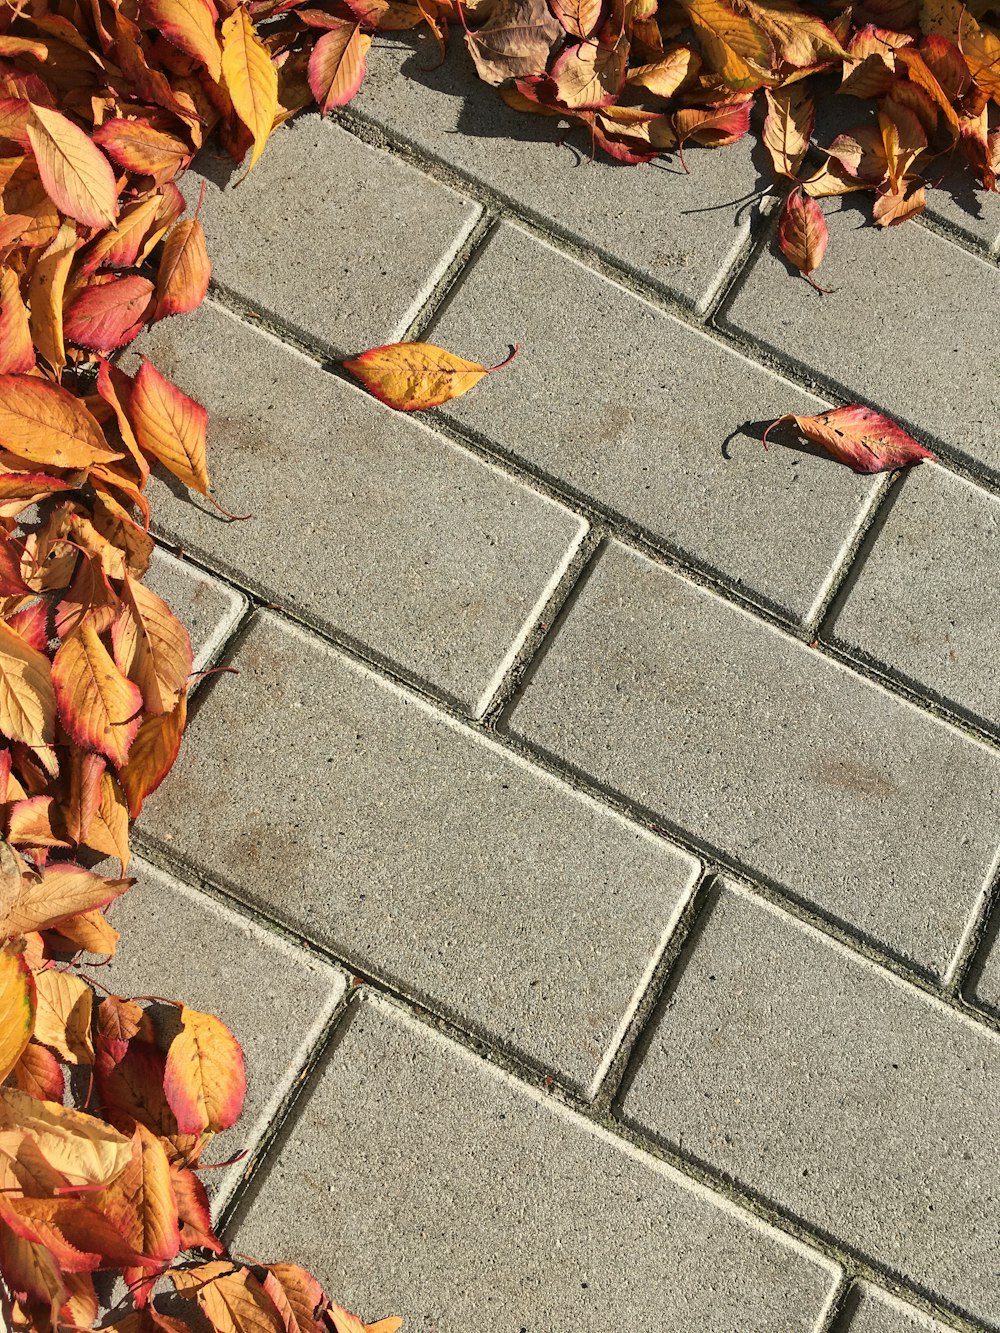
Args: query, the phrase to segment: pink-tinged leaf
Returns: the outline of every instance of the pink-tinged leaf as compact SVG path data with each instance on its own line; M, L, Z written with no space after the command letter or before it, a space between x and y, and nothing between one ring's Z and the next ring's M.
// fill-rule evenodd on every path
M170 382L147 361L143 361L133 383L130 408L136 436L142 449L154 458L187 485L206 496L209 489L206 460L207 410Z
M308 65L308 79L310 88L323 115L338 106L346 105L356 94L364 78L367 54L373 37L362 30L360 23L337 20L337 25L324 33L315 44Z
M707 147L728 146L745 136L749 129L752 99L747 98L739 102L715 108L684 108L675 113L673 120L678 142L681 146L689 138Z
M793 422L804 437L823 448L837 461L862 474L878 473L913 464L924 460L936 461L935 456L920 444L892 419L870 408L854 404L837 408L812 416L802 417L789 414L778 419L769 426L764 436L765 448L769 432L783 422Z
M588 39L595 31L601 19L603 11L603 0L550 0L550 7L554 16L569 35L582 40Z
M111 165L85 132L60 112L31 103L26 131L45 190L58 210L89 227L106 227L113 224L118 215L117 188Z
M192 311L202 303L207 292L211 275L211 268L202 225L198 218L178 222L165 240L158 270L156 288L157 299L155 315L156 319Z
M613 47L605 47L590 41L568 46L556 59L548 78L549 99L569 110L610 106L619 97L624 83L628 46L624 39Z
M126 762L130 747L142 721L142 696L140 690L122 674L92 626L85 622L59 648L52 663L52 681L62 722L74 743L87 750L103 754L120 769Z
M113 117L94 130L93 139L115 163L131 172L152 176L155 180L170 179L179 173L192 156L190 147L182 140L141 121Z
M20 292L18 277L13 269L5 266L0 272L0 373L24 373L35 368L35 355L26 308Z
M43 474L17 473L0 473L0 517L16 517L32 504L49 495L74 489L73 483L56 477Z
M798 269L815 290L825 293L827 289L821 288L811 276L821 263L825 254L829 238L827 225L820 204L797 186L788 196L779 221L778 230L778 241L780 249L788 261Z
M210 0L142 0L140 11L143 19L150 23L171 43L203 65L214 82L218 83L221 77L221 50L216 33L217 12Z
M85 287L68 308L64 317L64 335L71 342L94 351L108 353L127 345L141 332L152 304L154 288L152 282L136 273L106 281L97 281Z
M200 1134L206 1131L219 1132L234 1124L242 1109L246 1086L243 1055L240 1045L227 1027L217 1017L181 1006L181 1030L173 1039L167 1053L164 1083L166 1098L177 1120L179 1131L184 1134Z

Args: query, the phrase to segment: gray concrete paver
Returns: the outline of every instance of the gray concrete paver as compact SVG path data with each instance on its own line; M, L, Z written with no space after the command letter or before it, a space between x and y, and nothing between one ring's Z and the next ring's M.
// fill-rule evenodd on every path
M627 1120L718 1170L798 1217L988 1323L1000 1321L1000 1270L995 1260L1000 1219L1000 1113L994 1091L1000 1071L1000 1038L750 894L723 887L715 898L651 1034L648 1050L624 1099Z
M448 417L649 532L654 538L732 581L744 593L768 602L796 620L807 616L841 556L877 483L818 457L783 448L762 449L762 425L789 411L806 416L826 405L673 317L668 316L511 225L495 233L462 278L428 336L466 355L482 348L484 327L491 330L490 357L501 358L506 343L520 342L523 351L510 367L446 407Z
M602 553L512 711L510 732L592 776L736 861L932 973L944 974L991 865L1000 834L1000 757L785 635L628 549L611 543Z
M982 311L995 308L1000 295L1000 274L995 266L920 225L881 229L869 225L848 196L841 207L826 206L831 241L819 278L834 294L820 297L790 272L774 245L761 252L719 320L721 325L842 388L845 397L861 396L918 431L995 474L1000 472L1000 407L994 389L1000 363L995 342L986 335Z
M406 1329L450 1333L473 1328L604 1333L610 1328L669 1329L674 1333L813 1332L834 1281L832 1267L793 1242L759 1225L656 1161L629 1148L382 1003L361 1004L334 1048L234 1237L234 1247L274 1260L292 1255L314 1268L341 1300L373 1317L391 1312L404 1315ZM351 1166L330 1177L302 1165L324 1159Z
M213 482L226 507L254 520L228 524L204 501L156 477L149 484L158 533L264 598L372 649L476 711L491 694L585 530L578 517L452 445L417 421L393 411L210 302L181 324L165 320L142 337L137 349L210 411L209 443ZM240 376L230 374L230 362L240 364ZM213 352L226 348L223 362Z
M194 655L193 670L197 672L205 668L224 644L248 607L247 599L237 591L194 566L184 562L160 547L153 554L145 581L147 586L167 604L188 630Z
M285 942L205 895L136 857L128 870L139 882L110 908L107 916L122 935L118 953L100 973L104 986L123 996L158 994L221 1017L243 1047L247 1071L247 1096L243 1115L237 1125L214 1138L204 1160L220 1162L245 1149L252 1153L316 1045L347 985L343 975L320 959ZM221 1170L204 1172L202 1179L212 1198L216 1214L250 1165L244 1160Z
M514 112L479 82L459 36L453 40L446 61L440 65L432 43L394 34L375 42L369 56L367 77L350 110L491 189L511 204L621 264L686 304L704 310L723 282L749 236L753 204L760 184L747 141L721 151L693 148L687 154L690 176L675 162L637 166L590 162L590 145L583 139L559 148L555 120Z
M869 1283L859 1283L851 1298L854 1308L846 1329L851 1333L949 1333L949 1326L943 1324L901 1301Z
M833 618L824 625L821 635L905 678L923 693L941 697L994 727L1000 726L1000 677L996 663L996 643L1000 620L1000 502L990 494L935 466L925 464L909 472L892 496L871 549L852 575L848 594Z
M454 191L311 113L278 131L249 177L227 159L204 152L183 182L190 207L196 206L204 182L206 191L200 211L216 280L257 310L293 328L301 337L341 356L398 339L460 247L478 217L479 209Z
M431 1006L515 1049L588 1092L614 1051L698 869L694 860L387 685L308 635L264 613L229 660L241 674L209 682L188 728L187 743L169 782L152 797L143 813L142 832L202 873L351 961L362 973L372 972ZM238 821L219 820L217 813L220 779L238 802Z

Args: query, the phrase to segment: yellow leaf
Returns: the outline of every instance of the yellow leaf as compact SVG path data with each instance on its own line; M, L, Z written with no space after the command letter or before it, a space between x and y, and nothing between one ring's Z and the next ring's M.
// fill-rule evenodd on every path
M200 1134L206 1130L220 1132L234 1124L241 1111L246 1087L242 1049L230 1030L215 1016L182 1006L181 1012L182 1030L173 1038L167 1053L163 1090L182 1134Z
M91 1031L93 993L88 985L78 976L51 967L36 974L37 1004L34 1035L36 1040L50 1047L70 1064L92 1064L94 1059Z
M33 1140L50 1166L64 1175L74 1185L110 1184L128 1164L132 1150L131 1140L100 1119L55 1103L36 1099L18 1089L0 1086L0 1131L11 1130L19 1132Z
M0 621L0 731L11 740L20 741L30 746L47 746L53 744L55 737L55 698L48 659L29 645L4 623Z
M759 28L720 0L680 0L698 39L703 59L707 68L715 72L733 90L749 90L771 82L772 52L770 42Z
M32 1034L36 1010L34 981L30 970L23 956L23 946L6 945L0 952L0 1082L6 1079L28 1044Z
M509 364L516 352L516 347L506 360L491 368L461 358L433 344L418 342L407 342L377 347L342 363L345 369L365 386L377 399L396 410L409 411L433 407L466 393L484 376Z
M237 114L252 135L254 142L248 170L252 169L259 157L270 134L278 107L278 83L277 74L268 52L258 37L249 14L241 5L222 24L222 79Z
M85 845L102 854L119 858L123 876L130 858L128 835L129 814L122 791L112 774L105 772L101 779L101 802L88 831ZM142 734L141 726L130 752L130 757L134 762L137 746Z
M55 862L40 872L28 871L19 875L16 884L11 874L4 874L0 887L0 938L23 935L29 932L56 927L63 921L81 912L105 905L125 891L132 881L108 879L72 862ZM7 844L0 842L0 860L6 870L11 854Z
M45 190L61 212L89 227L106 227L112 225L118 215L117 188L111 165L85 132L59 112L47 107L30 104L27 133Z
M52 664L52 680L62 722L74 743L85 749L103 754L119 768L126 763L130 746L141 723L142 695L138 688L122 674L92 625L85 622L59 647Z

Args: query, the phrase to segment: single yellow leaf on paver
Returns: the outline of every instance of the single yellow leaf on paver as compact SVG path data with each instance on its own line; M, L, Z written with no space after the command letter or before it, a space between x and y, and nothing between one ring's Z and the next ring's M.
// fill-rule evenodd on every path
M52 677L61 721L74 743L85 749L103 754L119 768L126 763L130 746L142 721L142 693L120 670L92 625L85 621L58 649L52 664Z
M52 745L55 738L55 700L49 660L44 654L31 647L4 623L0 621L0 732L9 739L34 747Z
M117 186L111 164L83 130L58 111L31 103L27 126L27 134L45 190L60 211L89 227L104 227L112 225L118 215Z
M396 410L411 411L430 408L460 396L475 386L483 376L507 366L517 353L517 346L506 359L492 368L469 361L433 344L420 342L404 342L377 347L342 362L343 367L380 401Z
M9 944L0 950L0 1083L7 1078L27 1046L33 1031L35 1015L35 988L32 973L23 956L23 946Z
M256 34L253 22L245 9L241 5L222 24L222 77L236 113L253 136L253 146L248 170L252 169L259 157L270 134L278 107L278 83L277 74L268 52Z

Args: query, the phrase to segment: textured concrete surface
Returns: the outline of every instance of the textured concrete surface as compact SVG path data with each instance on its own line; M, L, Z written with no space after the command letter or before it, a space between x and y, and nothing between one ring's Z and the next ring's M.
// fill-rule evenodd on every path
M698 870L694 860L517 761L465 729L433 716L418 701L380 682L313 638L264 613L228 662L240 672L208 683L171 782L152 798L142 829L162 847L351 962L512 1047L587 1090L604 1070ZM240 803L238 826L219 820L211 793L221 772Z
M937 467L923 466L913 470L894 491L870 549L857 568L844 601L821 633L921 689L961 708L994 729L1000 727L1000 673L997 669L995 626L1000 623L1000 505L992 496ZM953 551L962 551L961 559L952 558Z
M948 1333L949 1326L943 1324L868 1283L862 1283L853 1291L849 1300L850 1313L845 1328L852 1333Z
M213 485L226 507L253 520L228 523L210 505L163 481L154 481L149 492L160 534L261 596L375 651L469 705L488 695L579 539L584 525L570 513L450 444L418 422L392 412L268 336L262 336L217 306L206 305L182 327L166 320L141 339L137 349L210 410ZM231 359L241 365L242 377L230 374ZM224 361L212 353L222 345L228 353Z
M836 1274L776 1233L750 1226L710 1193L534 1094L486 1064L383 1005L362 1004L337 1039L320 1077L236 1233L238 1246L273 1260L292 1254L312 1267L353 1305L372 1314L390 1307L405 1316L407 1329L454 1333L471 1328L566 1330L595 1333L615 1327L645 1329L658 1326L663 1311L675 1333L730 1333L736 1328L772 1333L813 1330ZM301 1167L326 1157L352 1166L332 1187L323 1171Z
M648 1050L623 1101L626 1119L732 1177L894 1271L932 1286L959 1306L993 1323L1000 1321L1000 1269L996 1263L1000 1113L994 1093L1000 1070L1000 1039L798 923L795 919L744 894L723 889L702 919L695 948L671 984L669 1001L652 1029Z
M1000 761L991 751L915 710L805 646L622 546L604 550L510 717L511 732L626 796L700 842L937 974L945 972L1000 841Z
M504 374L490 377L477 392L453 401L447 416L564 485L643 529L653 539L731 581L745 594L771 603L792 618L803 619L821 594L877 483L785 448L762 449L762 427L788 410L807 416L825 405L687 325L617 287L514 227L503 226L482 249L431 331L435 340L468 356L478 353L487 327L493 340L485 354L499 360L506 342L519 342L525 350Z
M284 323L336 355L352 354L400 337L472 227L480 210L462 196L311 114L280 130L249 177L225 158L206 151L184 181L185 194L193 207L206 184L201 213L215 278L256 311Z
M152 581L190 626L202 662L228 661L240 671L202 682L179 766L143 811L137 842L171 877L146 870L113 984L217 1008L247 1042L252 1082L248 1119L217 1153L248 1143L258 1151L216 1183L236 1250L313 1263L338 1297L371 1319L398 1311L412 1330L505 1333L1000 1333L997 1044L1000 1039L1000 766L996 509L1000 469L995 320L1000 202L934 193L928 220L879 233L856 206L823 203L832 224L820 298L779 259L749 144L638 169L587 160L589 147L544 118L516 115L471 76L459 35L444 65L428 41L394 33L376 41L362 95L331 125L311 117L277 136L250 179L232 191L211 159L203 213L216 266L213 298L197 316L157 324L139 347L209 408L211 470L219 501L254 521L234 524L157 478L151 492L161 544ZM423 335L486 363L522 342L514 364L423 420L387 412L343 377L335 354L396 336L411 323ZM766 453L759 438L769 419L855 398L883 407L940 449L941 462L897 479L860 479L780 431ZM345 976L363 982L348 1006L334 1010ZM847 98L825 110L856 119Z
M108 911L109 918L122 935L118 952L100 975L104 985L119 995L160 995L215 1014L225 1022L243 1046L247 1069L247 1095L243 1115L237 1125L214 1138L205 1160L219 1163L244 1150L249 1157L222 1170L205 1172L203 1180L218 1210L254 1161L254 1152L314 1049L346 985L342 974L308 951L296 947L136 857L128 870L139 882Z

